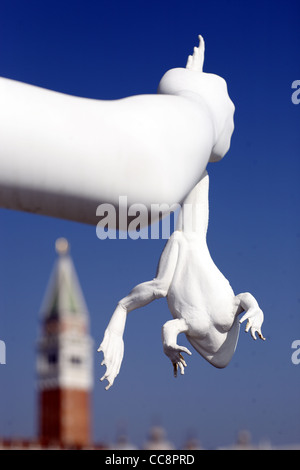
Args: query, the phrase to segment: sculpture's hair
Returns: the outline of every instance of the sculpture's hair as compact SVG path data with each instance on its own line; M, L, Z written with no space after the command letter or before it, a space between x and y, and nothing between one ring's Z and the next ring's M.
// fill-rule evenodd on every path
M189 55L188 60L186 66L186 68L190 70L202 72L203 70L204 57L205 47L205 43L203 37L200 35L198 36L199 40L199 45L198 47L194 47L194 50L193 55Z

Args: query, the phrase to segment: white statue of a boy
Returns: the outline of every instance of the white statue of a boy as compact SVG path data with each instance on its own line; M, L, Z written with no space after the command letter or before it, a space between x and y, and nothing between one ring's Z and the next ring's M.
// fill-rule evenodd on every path
M228 365L236 348L239 332L239 324L247 319L246 331L250 330L252 337L256 340L256 333L264 340L261 330L264 316L255 299L249 292L235 295L228 281L218 269L211 258L206 241L206 235L208 223L208 196L209 178L206 172L201 180L186 198L179 216L177 229L168 240L160 259L156 277L152 280L136 286L129 295L120 301L106 329L103 341L98 350L105 354L102 364L106 365L106 372L101 380L107 379L108 383L106 389L110 388L119 372L124 352L123 336L127 315L130 311L146 305L156 299L166 297L173 319L164 324L162 331L163 350L173 364L175 377L178 367L183 375L186 363L181 353L192 354L187 348L177 344L177 335L183 332L196 351L215 367L222 368ZM238 317L241 312L245 312L239 321Z
M264 316L254 297L248 293L235 295L229 283L213 262L206 243L206 236L208 221L208 192L209 180L206 168L208 161L217 161L223 157L229 149L231 136L234 128L233 121L234 106L228 95L225 80L215 75L203 73L204 41L200 35L200 45L189 58L186 69L174 69L167 72L160 82L159 92L170 96L170 110L176 102L179 110L185 114L185 105L189 107L186 131L182 136L186 140L187 164L180 163L181 170L176 179L180 186L182 177L197 183L185 199L179 217L178 227L168 241L160 259L156 277L151 281L143 283L135 287L130 294L120 301L106 329L103 340L98 350L103 352L104 358L102 364L106 366L106 372L101 380L107 379L108 383L106 390L110 388L119 372L124 352L123 336L127 314L134 309L141 307L158 298L166 297L173 319L164 325L162 331L163 350L173 364L175 377L179 366L182 375L186 364L181 352L192 354L187 348L177 344L178 333L184 333L191 344L206 360L216 367L223 368L229 363L235 350L239 333L239 324L247 319L246 331L250 330L253 338L256 339L256 332L264 340L261 330ZM172 145L172 135L164 134L166 144ZM174 165L178 164L178 152L174 152ZM238 314L245 312L239 321Z

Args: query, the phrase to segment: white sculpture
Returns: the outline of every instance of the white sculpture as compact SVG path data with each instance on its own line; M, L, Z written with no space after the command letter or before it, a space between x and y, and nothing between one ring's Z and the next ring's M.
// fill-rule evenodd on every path
M93 224L97 222L96 209L100 203L111 203L118 209L119 196L127 196L127 204L142 203L149 209L152 204L180 204L201 178L209 161L216 161L222 158L229 148L233 127L234 106L228 95L225 81L219 76L202 72L204 56L204 41L200 36L200 45L189 58L186 68L177 68L166 72L159 85L158 95L142 95L111 101L88 99L71 96L0 77L0 206L10 209L21 210ZM160 214L152 212L152 223Z
M107 370L102 379L108 379L107 390L112 384L119 371L123 356L123 336L127 313L158 298L166 296L174 319L163 326L163 350L173 363L175 376L179 367L182 374L186 365L181 352L191 354L188 349L177 345L177 335L183 331L192 345L204 358L217 367L224 367L230 361L238 339L239 325L238 316L242 311L246 312L240 321L248 320L246 331L250 330L254 339L256 331L263 340L261 330L263 314L254 298L248 293L235 296L228 282L212 262L206 243L206 233L208 218L208 177L206 171L207 163L221 160L228 151L234 126L233 122L234 106L228 95L226 83L221 77L203 72L204 42L200 35L200 43L188 60L186 68L178 68L168 71L160 82L157 95L141 95L113 101L96 100L69 96L0 77L0 207L33 212L92 224L96 224L96 210L100 203L113 204L118 211L119 196L126 196L127 205L139 203L147 207L153 222L161 215L151 210L152 206L162 204L172 206L185 201L180 216L178 228L170 238L163 252L155 279L135 287L129 295L120 301L109 323L99 350L103 351ZM128 219L117 227L127 230Z
M106 389L110 388L119 372L124 352L123 336L127 315L130 311L146 305L156 299L166 297L173 319L164 324L162 331L163 350L173 364L175 377L179 366L182 375L186 364L181 352L192 354L187 348L177 344L178 333L184 333L191 344L207 361L216 367L223 368L229 363L235 350L239 333L239 324L247 320L246 331L250 330L252 337L256 340L256 332L264 340L261 330L264 316L255 299L249 292L235 295L229 283L213 262L206 243L206 235L208 223L208 177L207 172L186 199L180 214L177 228L168 241L160 259L156 277L151 281L143 283L135 287L130 294L119 302L106 329L103 341L97 351L103 351L104 357L102 365L106 365L106 372L101 380L107 379L108 383ZM245 311L240 321L237 315Z
M178 333L184 333L191 344L206 360L216 367L223 368L229 363L235 350L239 333L239 324L247 319L246 332L251 331L252 338L256 339L256 333L264 340L261 330L264 316L255 299L250 293L235 295L229 283L215 265L210 256L206 241L206 236L208 221L208 176L205 169L208 161L217 161L223 157L229 149L231 136L234 128L233 121L234 106L228 96L225 80L217 76L203 73L204 43L200 35L200 45L189 58L186 69L175 69L166 73L159 86L159 92L173 95L177 98L170 97L170 110L174 102L187 119L188 129L184 127L184 139L186 143L187 158L186 164L174 179L181 187L182 179L193 181L190 168L199 182L185 199L180 215L177 229L170 238L161 256L156 277L151 281L136 286L129 295L120 301L109 323L98 351L103 351L104 357L102 364L106 366L106 372L101 380L108 379L107 390L111 387L120 369L124 352L123 336L127 315L130 311L146 305L156 299L166 297L173 319L164 325L162 331L163 350L173 364L175 377L179 366L182 375L186 364L181 352L192 354L187 348L177 344ZM173 144L173 134L164 134L165 142ZM175 166L178 164L178 152L171 148ZM180 147L180 156L185 155L184 148ZM244 311L246 312L239 321L237 316ZM172 129L176 128L175 122L171 119ZM168 193L173 191L168 185ZM179 140L174 139L175 147ZM180 157L180 165L184 163Z

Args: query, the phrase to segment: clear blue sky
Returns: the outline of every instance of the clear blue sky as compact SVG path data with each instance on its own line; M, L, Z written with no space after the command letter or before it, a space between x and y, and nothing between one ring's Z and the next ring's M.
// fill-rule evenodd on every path
M220 163L210 164L210 217L208 243L215 262L229 280L236 293L248 291L255 295L265 313L263 332L268 340L255 342L242 331L236 353L230 365L224 370L214 369L195 353L189 358L185 376L174 379L171 365L161 350L161 327L171 316L163 299L132 313L128 320L125 337L125 356L120 375L108 393L98 379L105 369L99 366L102 356L95 352L95 387L93 397L94 436L98 440L114 440L118 426L125 423L131 440L139 444L144 441L149 426L157 421L163 424L171 440L179 447L189 432L194 432L206 448L229 444L234 440L239 429L249 428L255 442L268 437L275 444L300 442L300 365L291 364L292 342L300 337L299 251L300 235L299 209L300 193L299 177L300 173L300 105L291 104L292 82L300 78L299 43L299 1L233 1L114 1L2 0L0 4L0 75L67 93L95 98L112 99L142 93L155 93L161 76L170 68L184 66L200 34L206 39L205 71L219 74L227 80L230 95L236 106L235 130L230 151ZM56 237L65 236L70 240L73 258L91 315L91 325L96 351L117 301L135 285L154 276L164 240L98 240L95 227L0 209L0 338L7 344L7 366L0 365L0 435L33 436L36 431L35 344L38 331L38 313L55 258L54 244ZM180 343L187 345L183 336Z

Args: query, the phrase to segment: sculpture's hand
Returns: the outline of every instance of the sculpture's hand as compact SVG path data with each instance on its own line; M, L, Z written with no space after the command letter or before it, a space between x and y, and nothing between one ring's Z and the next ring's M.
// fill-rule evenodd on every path
M187 365L181 353L182 352L186 353L189 355L193 354L185 347L177 345L177 337L179 333L187 331L188 327L183 319L174 319L167 322L163 325L162 332L162 336L163 348L164 352L171 361L173 365L174 371L174 376L177 377L178 366L182 375L184 374L184 369Z
M98 350L103 352L104 358L101 364L106 366L106 372L100 380L102 381L107 379L108 385L104 388L107 390L113 385L114 381L120 370L121 364L123 359L124 351L124 344L122 336L108 327L105 332L103 340Z
M182 352L184 352L190 355L192 354L187 348L182 346L178 346L177 344L172 345L163 343L163 346L164 352L171 361L173 365L174 371L174 377L177 377L178 366L182 375L184 374L184 369L187 365L181 353Z
M247 333L250 330L252 337L256 340L256 334L257 332L259 336L262 340L266 340L265 339L262 334L261 329L262 324L264 320L264 315L261 309L257 306L253 307L250 307L240 320L240 323L245 322L243 321L248 320L245 330Z

